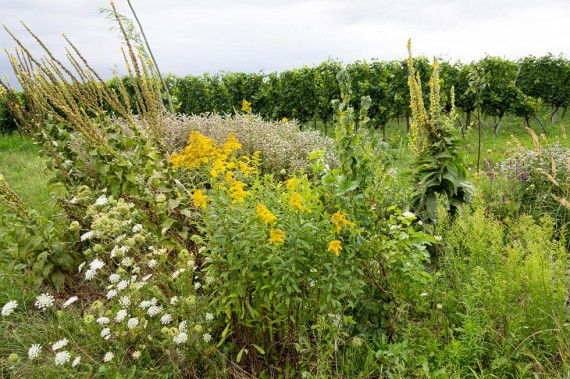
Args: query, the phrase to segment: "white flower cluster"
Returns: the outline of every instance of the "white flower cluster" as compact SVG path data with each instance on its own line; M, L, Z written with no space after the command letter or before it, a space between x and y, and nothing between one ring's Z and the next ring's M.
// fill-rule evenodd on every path
M4 305L1 312L2 316L8 316L13 313L14 309L17 308L18 303L16 303L18 302L13 300L11 301L10 301Z
M45 310L53 306L55 301L53 296L47 293L43 293L36 298L35 303L34 303L37 308L41 310Z

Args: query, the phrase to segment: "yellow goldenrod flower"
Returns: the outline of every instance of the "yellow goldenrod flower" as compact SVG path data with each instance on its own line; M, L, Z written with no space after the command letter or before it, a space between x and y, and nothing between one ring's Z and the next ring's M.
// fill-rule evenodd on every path
M202 191L201 190L197 190L193 193L192 197L194 205L194 206L199 207L206 208L207 201L211 200L208 196L204 195Z
M232 199L232 204L236 204L237 203L242 202L246 199L244 198L250 194L248 193L250 192L244 191L245 183L235 180L229 189L230 191L230 196Z
M296 192L295 192L291 195L290 202L290 206L292 207L296 207L303 212L304 210L305 212L305 208L302 204L302 198L300 194Z
M242 104L242 111L246 112L247 113L251 113L252 111L251 102L246 101L248 100L243 99Z
M284 243L285 238L285 234L282 230L278 229L271 229L270 232L270 238L269 243L271 243L277 246Z
M300 184L300 180L296 178L291 178L285 182L288 190L295 190L298 186Z
M260 204L256 207L257 216L263 220L263 222L267 224L275 222L277 220L276 216L269 211L264 205Z
M171 162L175 168L180 167L194 168L200 166L205 163L208 163L212 158L218 154L218 153L213 140L195 131L190 134L187 146L182 150L180 154L173 154L170 159Z
M241 149L242 145L232 132L228 136L227 140L224 144L223 146L223 150L224 154L229 155L234 152L240 149Z
M288 121L289 120L285 117L283 117L281 121L283 123L287 123Z
M337 257L338 255L339 257L340 252L338 251L343 250L341 246L341 242L338 240L334 240L329 243L329 246L327 250L328 252L333 251Z
M337 232L341 231L343 227L353 225L353 223L345 219L346 214L344 213L336 212L330 219L332 223L336 226Z

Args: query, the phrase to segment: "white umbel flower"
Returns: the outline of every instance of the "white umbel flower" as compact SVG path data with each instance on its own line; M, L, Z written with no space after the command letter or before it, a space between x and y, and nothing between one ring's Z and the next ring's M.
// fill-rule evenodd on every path
M175 296L170 299L170 304L173 305L177 305L179 301L177 296Z
M131 302L130 298L127 296L122 296L119 300L119 304L124 307L126 307L130 306Z
M155 267L157 265L157 261L155 259L151 259L148 263L148 267L151 268Z
M80 236L80 240L83 241L90 239L91 239L94 233L93 231L88 231Z
M132 358L136 360L140 358L141 354L141 353L138 349L136 352L135 350L132 354Z
M115 289L111 289L113 290L108 291L107 296L106 294L107 299L111 299L115 297L116 295L117 297L117 291Z
M136 233L142 230L142 224L137 224L133 226L132 231L134 233Z
M187 333L183 332L182 332L173 337L173 342L177 344L181 344L185 343L188 339L188 337Z
M56 366L61 365L63 365L69 362L71 358L71 356L69 352L67 351L60 351L62 352L58 352L55 356L55 360L54 361Z
M165 314L161 317L160 321L162 325L166 325L171 323L172 321L172 317L169 313Z
M119 323L123 321L127 316L128 315L127 310L123 309L122 309L117 312L117 313L114 320Z
M104 196L100 196L95 202L94 204L98 206L100 206L104 205L108 202L108 198Z
M18 306L17 301L13 300L11 301L10 301L4 305L1 312L2 316L8 316L13 313L14 309Z
M178 328L180 332L186 332L187 328L187 321L184 321L180 322L180 323Z
M203 340L207 343L209 343L212 339L212 338L211 334L207 333L206 333L204 334L203 335Z
M101 317L96 320L96 322L100 325L105 325L109 324L110 320L108 317Z
M149 307L149 308L147 312L150 317L153 317L161 313L163 309L162 306L152 305L154 306Z
M109 281L114 284L115 283L119 282L121 278L119 274L113 273L113 274L109 276Z
M212 321L214 319L214 315L211 313L206 313L205 317L206 321Z
M76 296L71 296L67 301L63 303L62 308L65 308L72 304L78 300L78 297Z
M111 334L110 328L107 327L102 330L100 334L102 338L108 339L110 338L110 334Z
M48 308L52 307L54 304L54 297L47 293L43 293L36 298L34 305L41 310L45 310Z
M105 362L110 362L114 357L114 353L110 352L107 352L104 357L103 360Z
M56 342L52 345L52 350L55 351L59 350L60 349L68 344L68 340L65 338L62 339Z
M81 357L79 356L77 356L73 361L71 365L72 367L76 367L80 362L81 361Z
M139 321L138 318L130 318L127 323L128 328L131 329L135 328L139 325Z
M30 360L32 360L36 359L39 355L42 349L42 346L38 344L34 344L29 348L28 352L28 356Z

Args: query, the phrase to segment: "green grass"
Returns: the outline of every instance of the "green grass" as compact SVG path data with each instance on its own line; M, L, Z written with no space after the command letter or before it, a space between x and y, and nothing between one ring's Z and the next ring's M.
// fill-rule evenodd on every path
M39 155L39 148L32 143L30 138L21 136L16 133L0 136L0 172L5 178L12 189L18 194L25 204L36 210L47 217L51 216L57 211L57 206L51 200L51 192L48 185L49 179L53 177L53 172L48 171L46 165L46 160Z

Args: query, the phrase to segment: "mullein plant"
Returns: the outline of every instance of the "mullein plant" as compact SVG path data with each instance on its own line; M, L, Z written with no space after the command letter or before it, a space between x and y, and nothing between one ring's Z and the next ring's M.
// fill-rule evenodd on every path
M447 209L454 213L469 201L473 186L466 180L467 172L459 149L461 142L455 126L457 116L454 103L454 92L452 87L450 95L451 107L449 114L445 114L440 91L439 66L435 58L432 67L432 75L429 82L430 92L428 110L424 104L421 80L419 74L415 69L411 49L411 40L408 44L409 57L408 61L409 77L408 82L410 90L412 117L409 134L409 143L410 149L415 155L415 167L414 171L415 191L412 198L412 205L416 212L426 219L436 222L438 202L442 202Z

